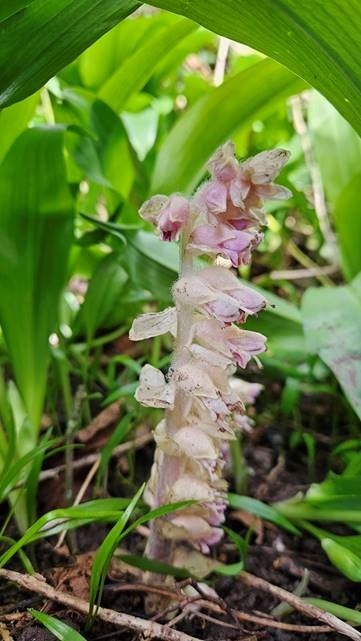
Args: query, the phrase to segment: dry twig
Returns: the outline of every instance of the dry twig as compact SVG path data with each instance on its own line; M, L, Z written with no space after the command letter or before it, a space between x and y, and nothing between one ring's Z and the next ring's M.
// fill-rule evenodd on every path
M264 627L278 629L298 633L314 634L331 632L334 630L328 625L306 625L294 624L278 621L265 614L263 616L259 615L251 614L231 608L227 607L227 613L232 613L232 617L239 621L248 622ZM112 591L127 591L151 592L165 596L171 599L180 599L179 593L159 586L147 585L139 583L121 583L110 587ZM220 614L224 613L224 608L218 604L208 599L197 599L197 605L216 613ZM174 624L174 620L172 620L172 625Z
M107 608L99 607L97 614L97 618L107 623L128 628L138 633L149 639L156 638L162 641L200 641L194 637L173 629L166 625L164 625L127 614L118 612ZM44 581L32 576L5 569L0 569L0 577L7 580L15 583L24 589L39 594L50 600L63 605L70 609L75 610L87 616L89 610L89 603L71 594L59 591L50 586Z
M138 449L142 447L153 440L153 436L151 432L143 434L133 440L123 443L113 449L112 457L118 457L132 449ZM90 454L73 462L73 470L80 469L91 466L101 459L99 454ZM63 464L56 467L42 471L39 476L40 483L41 482L56 478L64 471L65 465Z
M271 594L280 600L289 603L295 609L309 617L317 619L321 621L343 635L355 641L361 641L361 635L357 630L337 617L315 606L305 602L300 598L284 589L274 585L263 579L255 576L247 572L242 572L237 578L250 587L256 588Z

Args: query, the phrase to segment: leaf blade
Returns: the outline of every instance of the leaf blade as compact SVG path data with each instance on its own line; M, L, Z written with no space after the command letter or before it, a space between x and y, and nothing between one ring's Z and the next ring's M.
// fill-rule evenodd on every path
M244 126L270 108L271 98L288 96L299 91L305 86L302 81L276 63L270 60L264 60L230 78L219 87L215 88L186 112L169 133L158 154L152 179L151 193L170 193L176 191L184 191L189 192L194 188L201 177L207 160L218 146L233 134L235 130ZM246 101L241 89L248 92ZM211 127L211 122L217 122L217 127Z
M326 3L321 0L300 3L296 0L278 0L272 3L268 0L259 0L256 5L245 0L226 0L221 3L216 0L200 0L194 4L184 0L153 0L150 4L181 14L224 36L251 46L286 66L321 92L360 133L361 131L361 60L357 54L359 47L359 34L361 26L361 4L355 0L351 0L347 3L337 0L331 3Z
M120 4L119 0L33 0L25 5L21 13L8 17L2 24L2 53L0 65L0 106L7 106L28 96L38 89L52 76L71 61L98 38L137 8L140 3L136 0L123 0Z

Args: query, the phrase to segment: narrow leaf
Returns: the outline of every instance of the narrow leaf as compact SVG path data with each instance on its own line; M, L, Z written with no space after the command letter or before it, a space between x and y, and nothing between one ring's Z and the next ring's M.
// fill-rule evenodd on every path
M287 70L271 60L264 60L226 80L223 85L212 90L183 115L170 132L161 148L157 157L151 187L151 193L170 193L174 191L190 191L196 186L204 171L205 163L215 149L237 130L245 126L271 109L275 109L278 100L297 92L305 87L304 83ZM215 127L210 124L217 123Z
M106 102L118 113L123 109L131 95L142 88L146 83L152 74L158 62L163 60L170 48L170 42L174 46L198 27L197 25L188 20L179 20L173 25L166 27L145 41L143 45L138 49L119 68L107 81L100 90L99 97Z
M299 534L299 530L287 519L273 507L251 497L241 496L231 493L229 496L229 504L232 509L240 509L251 513L258 517L272 522L294 534Z
M62 621L43 612L38 611L32 608L29 608L29 612L34 618L45 626L55 637L61 641L86 641L85 637L84 637L78 632L73 628L66 624Z

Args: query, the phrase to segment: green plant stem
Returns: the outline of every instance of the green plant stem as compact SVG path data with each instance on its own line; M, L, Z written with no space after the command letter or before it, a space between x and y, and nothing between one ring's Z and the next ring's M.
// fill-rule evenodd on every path
M235 440L230 442L230 448L232 463L232 469L235 489L238 494L243 495L247 493L248 479L248 471L245 459L243 453L243 449L241 440L241 436Z

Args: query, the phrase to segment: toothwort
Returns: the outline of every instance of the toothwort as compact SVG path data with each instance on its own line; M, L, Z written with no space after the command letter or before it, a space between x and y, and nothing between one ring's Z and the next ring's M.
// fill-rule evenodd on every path
M145 498L152 508L174 502L192 499L196 503L170 515L152 521L146 553L149 557L168 563L175 563L180 542L190 551L194 548L205 555L222 537L222 524L225 517L227 485L222 476L228 441L234 439L238 429L249 429L250 422L245 413L245 403L253 402L262 386L245 382L233 376L237 367L245 368L252 357L264 352L266 338L262 334L240 328L249 315L255 315L267 305L263 296L240 283L233 268L249 263L252 251L262 240L261 227L265 225L264 199L289 198L290 191L272 182L288 159L289 153L281 149L263 152L241 163L235 158L233 144L228 142L217 150L208 163L211 178L189 199L179 194L154 196L141 207L140 215L155 225L157 233L163 241L180 241L180 275L173 288L175 306L158 313L143 314L134 321L130 334L131 340L142 340L169 332L175 337L174 355L167 376L149 364L143 367L135 397L142 405L165 409L165 415L155 430L156 451L150 479L147 486ZM211 259L202 270L194 266L194 257L203 255Z

